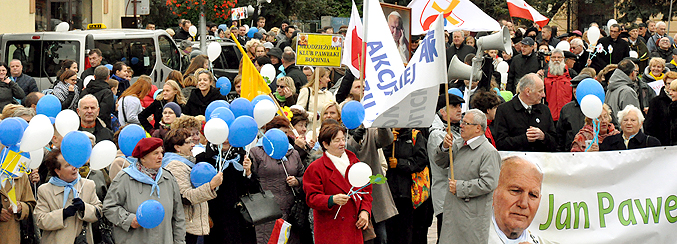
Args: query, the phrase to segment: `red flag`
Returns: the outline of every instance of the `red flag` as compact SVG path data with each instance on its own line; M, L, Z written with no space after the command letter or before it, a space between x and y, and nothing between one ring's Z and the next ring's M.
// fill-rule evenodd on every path
M532 20L540 26L542 27L548 24L549 19L544 16L528 4L523 0L507 0L508 7L511 17L515 17Z
M273 231L269 240L268 244L286 244L288 241L290 233L291 224L282 219L277 219L274 226Z
M344 44L344 53L343 57L342 64L347 65L356 78L360 78L361 75L359 71L360 67L360 63L364 63L364 55L360 52L362 52L363 39L363 28L362 23L360 19L358 11L354 2L353 1L351 17Z

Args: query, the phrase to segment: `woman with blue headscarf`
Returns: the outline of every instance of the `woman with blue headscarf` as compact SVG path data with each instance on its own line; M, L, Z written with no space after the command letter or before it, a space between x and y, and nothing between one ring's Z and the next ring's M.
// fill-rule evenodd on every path
M143 138L136 145L132 153L131 165L120 171L111 184L105 199L103 212L107 219L115 226L113 230L113 237L116 243L149 243L180 244L185 243L185 225L184 212L178 184L172 174L163 170L163 156L162 139L156 138ZM160 202L164 209L164 218L158 226L151 229L146 229L139 224L136 213L140 205L147 200L152 200Z
M35 214L37 226L43 230L41 243L94 243L91 223L96 222L101 215L102 204L96 194L95 182L81 177L77 169L65 161L59 149L53 149L47 156L44 162L52 176L47 184L41 185L38 189L38 199Z

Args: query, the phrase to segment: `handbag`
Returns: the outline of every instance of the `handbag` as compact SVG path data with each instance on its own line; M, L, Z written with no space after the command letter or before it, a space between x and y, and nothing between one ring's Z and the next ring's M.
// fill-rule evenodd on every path
M293 189L291 190L295 192L294 201L288 211L288 222L297 227L303 229L308 229L309 227L308 215L309 209L305 201L305 192L299 191Z
M276 220L282 217L282 212L271 191L263 191L261 188L261 192L253 194L248 194L240 198L240 202L236 203L236 208L238 208L245 222L256 225Z
M88 223L85 222L82 227L82 229L78 236L77 235L74 241L74 244L88 244L86 234L87 227Z

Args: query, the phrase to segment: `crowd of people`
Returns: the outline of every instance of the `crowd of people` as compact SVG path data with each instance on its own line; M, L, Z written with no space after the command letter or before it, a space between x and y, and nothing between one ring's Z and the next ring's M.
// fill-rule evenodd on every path
M206 106L217 100L233 101L241 94L241 74L233 79L231 92L223 94L217 86L207 55L192 50L189 20L182 20L178 31L169 30L190 62L186 69L172 71L159 90L145 74L132 82L133 72L123 60L105 60L112 68L104 66L102 52L95 48L88 52L88 66L78 78L79 63L65 59L53 88L41 93L30 76L23 74L20 59L0 64L0 101L3 119L18 117L30 122L38 102L46 93L58 97L62 108L76 111L80 118L80 130L87 133L93 145L107 139L118 145L118 134L126 125L141 125L150 136L137 142L129 158L120 152L111 165L100 170L72 167L60 152L61 136L56 129L39 168L12 180L19 208L14 212L7 201L8 187L0 188L2 207L0 218L0 243L134 243L269 243L276 222L250 224L236 207L243 195L270 190L285 220L293 223L288 243L427 243L428 229L436 217L439 243L505 243L508 239L536 243L549 243L526 230L538 209L543 174L536 163L516 157L501 159L497 151L579 152L636 149L677 143L677 86L677 51L662 22L613 24L599 41L601 52L593 50L585 32L577 31L560 35L553 26L519 28L508 21L500 21L511 31L513 55L501 50L485 50L483 56L488 68L480 81L449 80L450 87L469 92L469 110L463 111L464 98L441 89L433 124L428 128L344 128L340 110L347 101L360 101L364 93L364 81L356 78L348 68L296 67L295 38L300 29L285 22L267 32L265 18L260 17L252 37L245 26L208 25L213 38L229 39L233 32L257 68L272 63L278 75L269 85L278 104L290 114L276 117L260 128L262 132L280 128L288 137L289 147L283 159L275 159L266 153L261 142L250 149L209 143L204 136ZM576 87L583 79L595 79L604 87L606 95L599 125L599 142L595 142L594 120L584 116L576 97ZM447 32L447 63L455 55L470 63L476 53L475 40L488 33ZM387 176L386 184L374 184L363 189L360 197L348 196L352 189L346 174L359 161L367 163L375 174ZM148 229L140 226L136 213L140 204L149 199L158 200L164 208L164 218L158 227ZM196 187L191 182L191 169L201 161L216 166L224 160L226 165L210 182ZM427 198L412 193L417 185L426 185ZM500 62L509 63L509 73L501 74L497 68ZM569 42L570 50L556 49L558 42ZM450 169L450 153L457 163ZM418 43L414 40L409 48L414 52ZM654 89L655 82L662 82L662 88ZM332 35L332 27L320 30ZM295 206L300 200L306 208ZM337 32L345 35L346 27ZM320 89L312 89L317 81Z

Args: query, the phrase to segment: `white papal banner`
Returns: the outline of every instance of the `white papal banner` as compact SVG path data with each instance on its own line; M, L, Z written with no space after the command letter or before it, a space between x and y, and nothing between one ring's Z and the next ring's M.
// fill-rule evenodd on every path
M537 164L543 169L545 176L543 183L541 200L538 212L529 229L549 240L561 243L677 243L677 163L677 146L622 151L578 153L533 153L501 152L502 157L513 155L524 157Z

